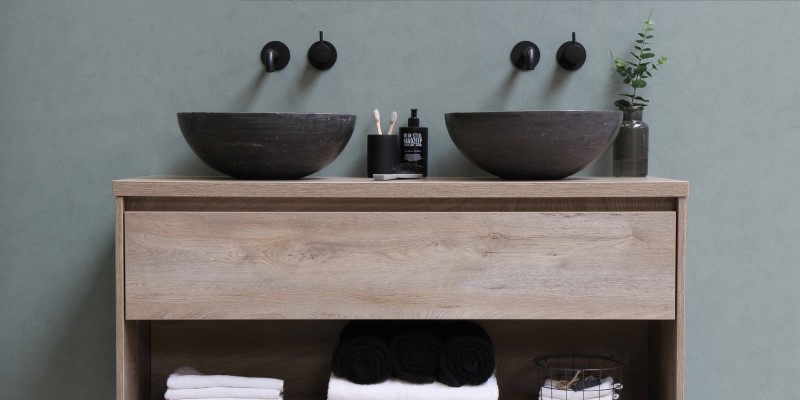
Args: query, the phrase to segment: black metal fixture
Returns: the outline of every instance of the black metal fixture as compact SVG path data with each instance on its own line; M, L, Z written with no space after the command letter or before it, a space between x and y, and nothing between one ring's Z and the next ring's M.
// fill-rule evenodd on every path
M261 52L261 60L265 67L267 72L273 72L283 70L289 62L290 58L290 52L288 47L283 43L279 41L271 41L264 46Z
M587 54L585 48L575 40L575 32L572 32L572 40L564 43L561 45L556 54L556 58L559 65L565 69L572 71L580 69L586 60Z
M511 52L510 58L512 63L520 70L528 71L533 70L538 63L540 58L540 52L538 46L532 42L528 41L521 41L515 45Z
M323 33L321 30L319 33L320 38L319 41L313 43L309 49L307 56L310 64L316 68L322 70L330 69L335 63L337 59L337 52L335 47L329 42L323 40Z

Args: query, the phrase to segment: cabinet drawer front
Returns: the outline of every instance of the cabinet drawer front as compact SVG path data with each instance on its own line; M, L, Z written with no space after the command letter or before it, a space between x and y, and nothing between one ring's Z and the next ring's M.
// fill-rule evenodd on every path
M589 213L481 212L415 213L323 212L315 213L271 212L125 212L125 294L127 319L354 319L366 318L529 319L673 319L675 315L676 214L672 212Z

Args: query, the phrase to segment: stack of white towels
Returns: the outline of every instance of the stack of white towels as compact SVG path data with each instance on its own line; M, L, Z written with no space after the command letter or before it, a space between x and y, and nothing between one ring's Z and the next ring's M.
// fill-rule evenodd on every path
M351 382L346 379L331 375L329 383L327 400L463 400L496 400L500 397L496 378L493 374L484 384L472 386L451 387L439 382L427 384L415 384L396 379L390 379L382 383L365 385L358 384Z
M622 385L614 382L612 377L605 377L599 386L590 387L583 390L575 391L571 389L557 389L557 382L550 379L546 379L539 393L539 400L615 400L619 398L619 394L615 394L615 390L621 389Z
M283 380L271 378L258 378L221 375L204 375L191 367L181 367L168 377L167 384L167 390L164 396L165 400L186 400L190 399L203 400L253 400L257 399L282 400L283 396Z

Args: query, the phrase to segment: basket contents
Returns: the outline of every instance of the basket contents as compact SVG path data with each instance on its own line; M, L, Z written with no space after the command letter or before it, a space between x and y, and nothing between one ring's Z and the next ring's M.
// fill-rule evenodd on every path
M614 389L622 389L621 384L615 384L612 377L603 378L602 380L591 377L592 382L586 384L592 384L600 381L600 384L580 389L578 385L566 387L563 380L557 381L546 379L538 395L540 400L605 400L619 399L619 394L614 393Z
M540 385L538 400L618 400L620 396L616 391L622 389L621 377L624 364L611 357L584 355L568 355L562 354L539 357L536 361Z

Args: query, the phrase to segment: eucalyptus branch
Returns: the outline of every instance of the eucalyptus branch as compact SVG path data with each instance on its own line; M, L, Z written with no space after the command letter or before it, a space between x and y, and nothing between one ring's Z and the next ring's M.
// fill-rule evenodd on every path
M648 17L643 23L642 31L637 34L639 38L635 42L634 49L639 53L629 52L637 62L625 61L618 57L614 57L616 71L623 79L623 83L632 88L632 93L621 93L620 96L626 97L630 100L623 99L617 100L614 104L621 110L642 109L648 105L649 100L637 95L637 90L645 88L647 85L646 79L652 78L652 71L657 71L659 66L664 64L668 59L663 56L654 60L655 56L649 46L652 43L647 41L653 38L654 26L654 22Z

